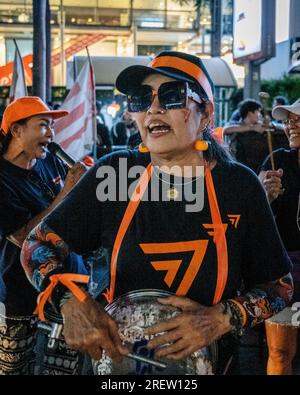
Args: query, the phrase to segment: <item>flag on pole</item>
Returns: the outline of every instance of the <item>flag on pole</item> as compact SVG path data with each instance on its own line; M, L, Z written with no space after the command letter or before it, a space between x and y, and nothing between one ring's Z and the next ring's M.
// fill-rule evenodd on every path
M69 111L68 115L56 121L54 125L55 135L54 141L61 145L64 150L76 160L80 160L93 151L93 145L95 141L94 120L96 115L95 110L95 95L94 72L90 59L88 59L82 68L73 86L60 109Z
M22 97L27 96L28 94L26 84L24 68L22 58L19 49L15 40L13 40L15 45L15 54L13 71L12 82L10 89L9 97L9 101L11 102L16 99Z

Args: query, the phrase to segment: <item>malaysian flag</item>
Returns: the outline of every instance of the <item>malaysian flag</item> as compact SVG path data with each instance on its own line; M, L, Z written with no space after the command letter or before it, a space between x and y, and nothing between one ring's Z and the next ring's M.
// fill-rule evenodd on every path
M73 86L60 109L69 111L68 115L56 121L54 125L55 135L55 141L70 155L77 161L82 159L93 151L93 147L95 140L95 119L96 114L95 107L95 95L94 71L89 57L81 70Z
M21 55L18 48L16 41L14 39L15 49L14 67L13 70L12 83L10 88L9 99L10 102L18 98L23 97L28 95L26 84L25 75L22 59Z

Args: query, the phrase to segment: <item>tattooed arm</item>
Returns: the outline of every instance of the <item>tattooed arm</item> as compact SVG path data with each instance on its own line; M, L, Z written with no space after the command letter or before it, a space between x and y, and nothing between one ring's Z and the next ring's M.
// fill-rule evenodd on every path
M100 359L104 348L111 358L119 361L123 355L127 354L127 349L123 347L118 332L118 326L114 321L105 311L103 307L94 300L87 293L85 301L80 301L69 293L69 297L66 297L66 288L59 283L55 288L51 298L52 303L58 312L60 310L64 321L64 336L65 340L70 347L89 354L93 359ZM23 245L21 257L21 261L27 275L32 284L39 290L43 290L47 287L49 277L53 274L66 272L67 268L63 263L70 252L67 244L42 221L29 235Z
M285 276L275 281L260 285L259 285L239 296L232 299L239 308L243 318L243 326L250 326L252 327L262 322L268 318L284 309L291 301L293 293L293 281L290 273Z
M42 221L39 225L32 230L23 244L21 255L21 263L29 280L37 290L43 290L48 284L48 279L51 274L58 273L63 273L67 271L63 263L68 255L69 253L69 248L67 244Z
M159 303L176 307L182 310L182 314L168 320L159 323L146 329L146 335L155 335L148 344L147 347L155 350L155 356L158 358L166 358L175 360L179 360L186 357L195 351L212 343L228 332L235 331L240 332L241 327L246 326L253 326L264 320L284 308L290 299L292 290L292 284L290 274L279 280L258 286L240 297L227 300L213 306L204 306L186 297L173 296L159 299Z

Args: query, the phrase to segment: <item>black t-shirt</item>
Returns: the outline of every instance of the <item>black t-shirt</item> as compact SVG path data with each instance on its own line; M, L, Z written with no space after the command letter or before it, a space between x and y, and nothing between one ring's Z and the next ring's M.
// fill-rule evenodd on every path
M128 141L127 130L126 125L123 121L119 121L114 124L111 130L112 140L114 145L127 145Z
M37 160L35 165L31 170L27 170L14 165L2 158L0 160L0 302L5 303L7 316L26 315L32 314L36 304L36 299L37 293L28 280L20 263L20 248L15 245L6 239L10 235L20 229L31 219L47 208L55 198L63 186L67 170L61 161L49 153L44 160ZM76 258L73 256L71 261L75 264Z
M287 150L281 149L274 152L275 169L283 168L282 185L284 189L284 193L277 198L271 205L281 237L285 246L288 251L296 251L300 250L300 231L297 226L297 215L299 207L300 187L300 169L298 161L298 154L297 150ZM267 171L272 169L270 157L268 157L261 167L261 170Z
M258 173L259 168L261 164L269 154L269 149L267 137L267 133L260 133L253 131L247 131L249 132L235 133L228 135L230 151L237 161L247 166L255 172ZM272 145L274 150L280 148L288 148L288 141L284 132L280 130L276 130L276 131L272 133ZM242 121L240 125L243 125Z
M174 201L141 201L123 239L118 258L116 286L115 297L131 290L151 288L167 290L175 293L184 282L187 274L193 272L196 276L186 287L186 296L206 305L211 305L215 291L217 274L217 256L211 227L212 219L205 187L203 211L188 213L185 208L186 202ZM290 271L290 262L282 244L263 190L258 179L250 170L236 163L217 164L212 171L212 175L223 223L227 226L226 235L228 251L228 278L222 298L234 297L243 281L248 288L279 278ZM119 165L119 157L128 159L128 169L134 165L146 166L150 161L149 155L130 150L106 155L90 170L62 203L44 220L73 250L79 254L102 247L106 250L109 261L116 236L128 203L124 201L99 201L96 196L96 191L102 178L97 178L97 170L103 165L110 165L117 171L116 184L119 185L119 176L124 170L124 165Z

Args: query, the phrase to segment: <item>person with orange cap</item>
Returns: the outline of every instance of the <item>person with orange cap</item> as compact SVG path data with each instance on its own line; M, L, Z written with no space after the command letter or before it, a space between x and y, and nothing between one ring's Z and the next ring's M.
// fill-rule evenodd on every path
M128 352L119 335L117 322L75 282L86 284L87 279L69 271L63 263L64 255L71 250L81 253L103 247L110 272L103 295L110 304L117 298L138 290L154 289L173 294L157 301L167 309L176 309L181 313L147 328L137 319L131 334L138 333L136 338L126 339L137 353L143 341L141 353L177 363L202 348L217 343L219 352L215 373L237 372L237 338L246 326L254 326L284 308L293 290L290 273L290 261L282 245L263 189L257 177L246 167L233 161L224 149L213 137L213 84L201 59L189 54L171 51L158 54L148 66L134 65L122 71L116 81L116 88L127 96L128 110L139 129L143 143L137 149L114 152L100 159L62 203L30 233L23 245L22 264L31 282L41 291L38 309L40 317L44 317L44 306L49 300L60 308L64 321L64 336L70 346L88 354L94 359L100 359L103 351L115 361L120 361ZM141 357L133 367L135 375L140 371ZM190 199L185 192L195 190L194 199ZM202 204L188 205L203 196ZM122 321L126 313L122 310L119 315Z
M68 174L65 165L47 150L48 145L54 138L53 124L54 120L67 115L67 111L51 111L39 97L20 97L8 105L4 112L1 125L0 140L0 295L0 375L21 374L32 374L35 361L34 349L36 337L36 319L33 315L36 302L37 293L27 280L20 263L21 246L28 233L48 214L60 203L77 182L85 171L85 167L80 163L75 164ZM59 358L67 364L68 369L55 365L57 356L52 367L45 361L44 374L56 371L73 372L77 361L73 350L61 352ZM73 255L69 260L69 264L76 266L77 270L84 270L80 257ZM64 350L62 343L59 347Z

